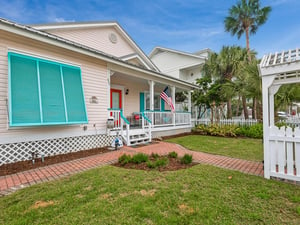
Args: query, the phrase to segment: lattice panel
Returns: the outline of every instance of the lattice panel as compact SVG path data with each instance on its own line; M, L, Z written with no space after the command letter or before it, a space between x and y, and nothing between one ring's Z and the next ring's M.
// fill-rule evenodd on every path
M37 151L39 154L39 158L42 153L45 157L50 156L67 153L80 151L81 150L91 149L99 147L109 146L113 140L113 136L103 135L91 135L89 136L71 137L67 138L53 139L38 141L33 141L16 143L8 144L0 144L0 165L19 161L30 160L32 156L31 153Z

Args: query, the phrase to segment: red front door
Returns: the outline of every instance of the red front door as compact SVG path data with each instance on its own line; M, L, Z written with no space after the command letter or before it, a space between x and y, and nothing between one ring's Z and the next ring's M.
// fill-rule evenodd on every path
M117 89L111 89L110 93L111 105L110 104L111 109L117 110L121 110L122 108L122 91ZM114 118L115 122L115 125L120 124L120 116L117 116L118 117ZM111 116L113 116L115 117L115 115L113 115L111 112Z

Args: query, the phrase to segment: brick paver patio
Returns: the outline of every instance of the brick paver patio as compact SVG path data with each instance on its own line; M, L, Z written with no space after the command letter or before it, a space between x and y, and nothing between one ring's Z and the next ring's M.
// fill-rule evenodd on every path
M27 187L31 185L47 181L55 180L67 176L93 168L109 164L116 162L121 155L125 153L127 154L144 153L148 154L155 153L165 155L173 151L177 152L179 156L183 156L185 153L192 154L194 161L205 164L213 165L218 167L240 171L244 173L260 176L263 176L263 164L259 162L250 161L222 156L209 154L200 152L196 152L188 150L181 146L176 144L163 142L156 143L141 147L130 147L124 146L120 150L96 155L61 163L55 164L5 176L0 176L0 195L6 195L15 191L21 188Z

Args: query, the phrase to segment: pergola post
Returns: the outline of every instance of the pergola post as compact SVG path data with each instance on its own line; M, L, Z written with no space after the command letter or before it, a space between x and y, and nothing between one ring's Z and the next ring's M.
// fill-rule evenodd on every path
M282 85L277 85L275 86L271 86L269 89L269 113L270 119L269 117L270 122L270 126L274 126L275 124L275 118L274 109L275 111L274 102L274 96L278 91L281 86Z
M262 77L262 85L263 105L263 130L264 140L263 138L264 144L264 177L268 179L270 179L270 164L269 157L270 159L269 139L269 132L270 120L270 116L269 109L270 111L269 96L269 87L271 86L275 76L264 76L266 77Z

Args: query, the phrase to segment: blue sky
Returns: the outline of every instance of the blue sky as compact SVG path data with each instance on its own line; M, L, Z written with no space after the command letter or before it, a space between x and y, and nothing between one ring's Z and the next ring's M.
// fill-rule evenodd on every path
M30 24L74 21L78 22L83 21L118 21L120 24L147 55L156 46L160 46L188 52L194 52L205 48L209 48L218 52L223 45L238 45L245 46L245 38L243 35L240 40L224 31L224 19L228 13L228 9L238 1L236 0L126 0L121 1L113 0L29 0L0 0L0 17L5 18L23 24ZM258 31L255 35L250 37L250 47L256 50L260 58L267 53L297 48L300 44L300 0L261 0L262 6L272 6L272 11L268 20Z

